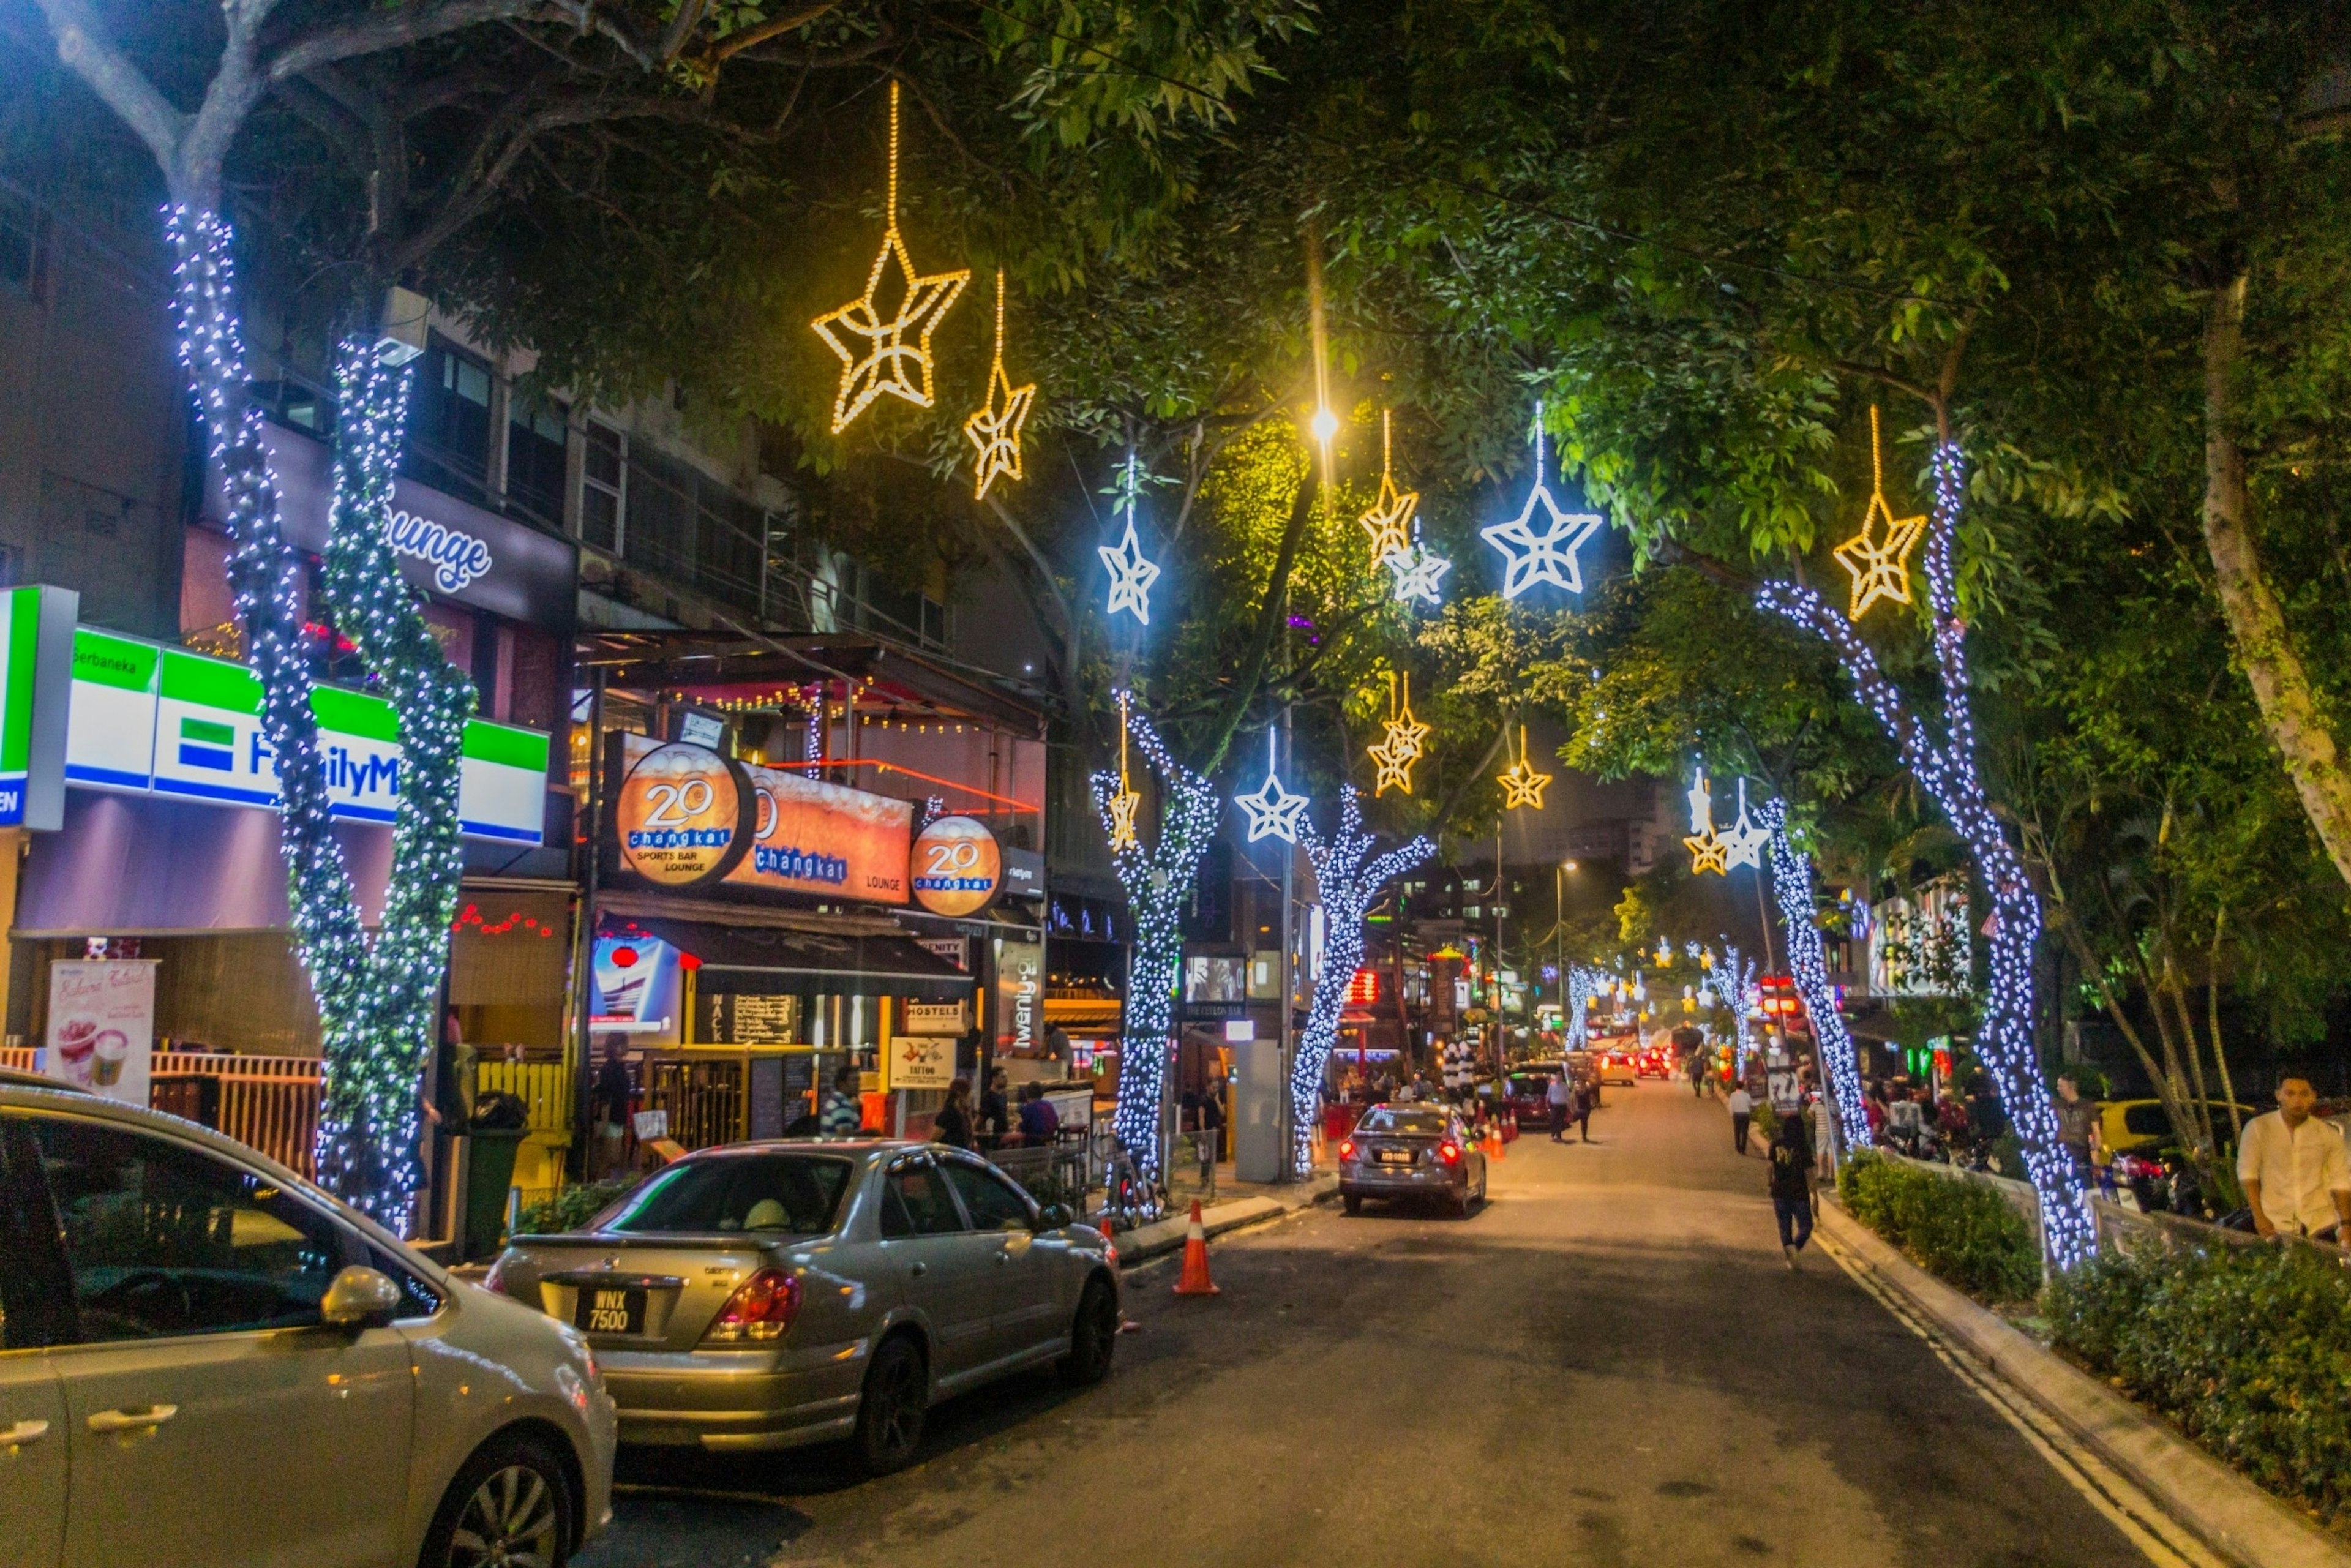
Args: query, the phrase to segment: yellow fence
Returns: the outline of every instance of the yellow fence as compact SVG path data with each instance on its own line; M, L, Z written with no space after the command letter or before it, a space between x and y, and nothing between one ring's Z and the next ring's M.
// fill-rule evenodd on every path
M315 1059L213 1053L158 1051L152 1058L151 1102L176 1110L166 1079L213 1079L218 1085L217 1130L308 1176L314 1175L313 1150L320 1097L320 1063ZM29 1048L0 1048L0 1065L33 1071L35 1051Z

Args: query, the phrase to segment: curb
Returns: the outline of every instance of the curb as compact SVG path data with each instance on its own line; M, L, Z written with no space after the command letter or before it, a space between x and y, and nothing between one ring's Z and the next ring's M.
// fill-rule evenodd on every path
M1844 1249L1921 1312L1940 1331L2138 1489L2206 1547L2244 1568L2351 1568L2351 1549L2159 1419L2045 1347L1988 1309L1924 1271L1833 1202L1822 1203L1819 1223Z
M1210 1238L1320 1204L1336 1194L1336 1176L1318 1176L1287 1190L1282 1197L1259 1197L1220 1204L1203 1209L1204 1231ZM1188 1224L1188 1211L1114 1236L1122 1270L1182 1249Z

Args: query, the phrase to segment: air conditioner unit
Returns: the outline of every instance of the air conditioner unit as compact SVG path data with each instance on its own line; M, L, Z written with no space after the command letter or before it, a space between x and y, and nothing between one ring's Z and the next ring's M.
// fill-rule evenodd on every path
M396 285L387 290L377 347L379 361L391 365L403 364L422 354L426 345L429 302L419 294Z

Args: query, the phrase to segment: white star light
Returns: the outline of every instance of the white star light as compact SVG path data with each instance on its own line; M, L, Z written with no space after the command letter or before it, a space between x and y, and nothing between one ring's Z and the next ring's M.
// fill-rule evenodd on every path
M1727 867L1736 868L1743 865L1761 869L1762 850L1768 844L1770 836L1767 831L1751 823L1746 800L1743 775L1739 781L1740 806L1737 821L1731 828L1720 834L1720 841L1725 847Z
M1099 547L1097 552L1112 577L1107 613L1114 615L1123 610L1131 610L1146 627L1149 620L1148 591L1162 570L1143 556L1135 525L1137 471L1135 457L1131 453L1125 469L1120 508L1124 514L1125 528L1119 548Z
M1422 598L1431 603L1442 603L1437 583L1452 564L1414 542L1383 556L1383 563L1389 567L1395 578L1395 600L1401 603Z
M1542 473L1541 405L1538 403L1535 434L1536 471L1534 484L1521 514L1512 521L1486 528L1480 535L1506 558L1505 600L1514 600L1539 583L1548 582L1580 595L1584 591L1577 553L1604 520L1594 513L1564 513L1548 490ZM1533 525L1538 506L1549 516L1539 533Z
M1269 730L1269 769L1264 785L1254 795L1236 796L1234 801L1249 814L1248 841L1254 842L1270 836L1295 844L1301 816L1310 799L1287 792L1277 777L1274 754L1275 736Z
M1686 795L1690 809L1690 829L1695 833L1703 833L1711 827L1711 796L1701 767L1696 772L1693 785Z

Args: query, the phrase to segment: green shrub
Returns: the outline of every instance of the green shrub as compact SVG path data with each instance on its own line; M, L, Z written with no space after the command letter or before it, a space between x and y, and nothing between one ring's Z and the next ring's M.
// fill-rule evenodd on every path
M594 1216L636 1186L641 1178L633 1175L565 1187L551 1197L521 1207L514 1229L515 1234L556 1234L580 1229Z
M1777 1114L1768 1100L1757 1099L1754 1103L1750 1115L1750 1135L1768 1145L1775 1135L1778 1124Z
M1839 1195L1850 1213L1944 1281L1988 1301L2030 1299L2041 1287L2042 1270L2039 1249L2030 1223L1996 1189L1960 1177L1941 1176L1861 1151L1846 1163L1838 1178Z
M2127 1393L2171 1417L2190 1437L2261 1484L2340 1530L2351 1529L2351 1279L2336 1259L2305 1247L2226 1247L2176 1249L2146 1244L2113 1249L2052 1281L2043 1309L2057 1342Z

